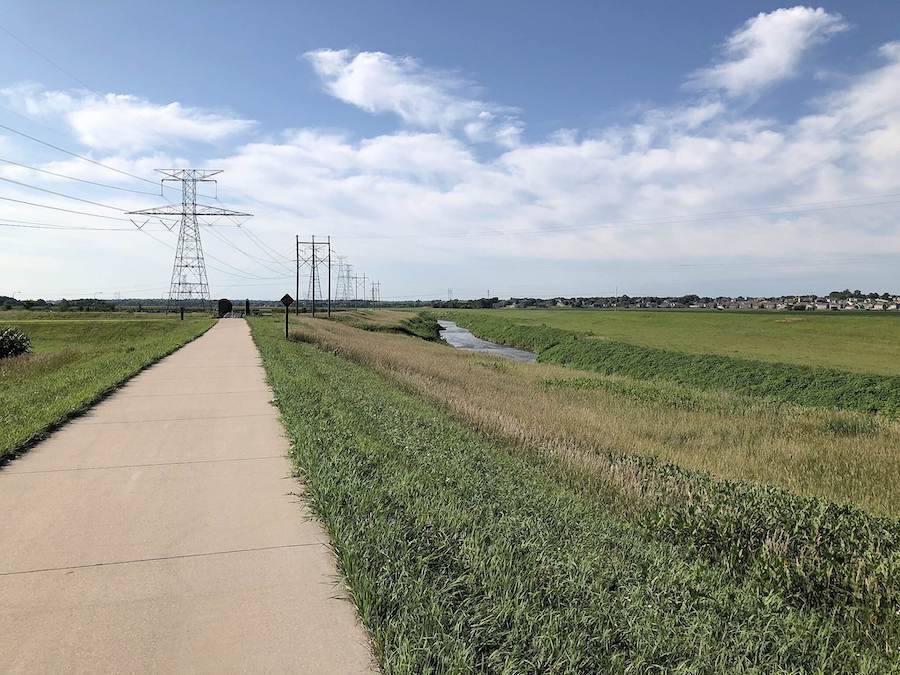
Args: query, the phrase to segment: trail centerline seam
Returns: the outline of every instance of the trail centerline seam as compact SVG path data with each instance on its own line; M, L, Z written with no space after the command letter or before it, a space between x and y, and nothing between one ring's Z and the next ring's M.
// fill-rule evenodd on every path
M112 561L75 565L4 572L0 572L0 577L58 571L84 569L141 563L194 558L210 557L222 555L306 547L323 546L323 542L305 542L305 543L236 549L198 553L156 557L118 561Z

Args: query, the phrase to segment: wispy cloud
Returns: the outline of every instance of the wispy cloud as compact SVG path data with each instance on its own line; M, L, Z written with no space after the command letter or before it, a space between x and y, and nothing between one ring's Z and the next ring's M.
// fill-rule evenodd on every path
M448 132L459 128L470 140L477 142L493 141L506 146L518 144L522 125L511 109L473 97L470 84L449 73L426 68L413 58L395 56L381 52L363 52L353 53L348 50L319 49L304 54L324 83L327 92L339 99L371 113L394 113L409 125Z
M101 95L91 93L48 90L34 84L21 84L0 90L0 94L13 108L26 115L41 118L62 118L71 128L80 142L91 148L132 152L189 142L214 143L247 131L256 126L254 121L198 108L184 106L178 102L154 103L132 95L112 93Z
M824 9L798 6L760 14L750 19L730 36L723 46L722 58L711 66L697 71L688 80L689 87L723 90L730 96L755 95L767 87L795 75L802 57L813 46L848 28L847 24L840 15L827 13Z

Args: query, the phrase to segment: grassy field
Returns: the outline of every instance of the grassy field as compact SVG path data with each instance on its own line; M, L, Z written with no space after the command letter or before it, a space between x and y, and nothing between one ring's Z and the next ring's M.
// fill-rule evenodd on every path
M302 324L310 338L386 375L409 390L439 402L480 429L587 466L597 465L596 472L610 472L602 453L625 457L636 456L660 459L693 471L706 472L718 478L778 486L802 495L820 497L836 503L851 503L877 514L900 518L900 452L900 422L883 416L831 410L809 409L721 391L705 391L665 382L583 372L550 364L522 364L500 360L386 332L363 332L335 322L316 321ZM390 322L391 312L383 312L380 322Z
M701 421L720 426L709 429L708 444L724 433L729 416L739 417L740 401L702 394L652 413L668 393L645 388L635 397L624 379L587 375L584 379L611 382L611 387L560 387L574 372L556 366L516 364L386 332L364 332L339 322L301 319L287 342L276 319L252 319L251 325L288 431L298 472L306 479L308 497L330 533L342 569L385 672L886 672L897 668L900 522L777 489L718 480L653 459L666 449L644 453L672 415L682 420L670 434ZM899 431L881 420L875 434L889 434L888 448ZM747 425L725 443L749 442L753 435ZM881 485L882 503L891 502L891 488ZM580 429L593 415L602 421L589 429ZM864 466L848 449L845 461ZM855 415L839 418L852 428ZM649 414L649 435L640 430Z
M695 354L714 354L790 364L824 367L863 373L900 375L900 316L894 314L813 312L807 313L767 312L657 311L607 311L562 309L504 310L453 310L460 315L499 317L516 324L535 326L541 325L581 333L589 333L598 338Z
M481 337L537 352L539 360L610 375L617 374L639 380L663 381L707 391L727 391L784 403L861 412L877 412L900 418L900 375L861 373L821 366L801 365L750 358L709 353L693 353L640 345L632 342L599 338L593 335L536 323L518 323L503 312L446 311L441 314L452 318ZM658 313L663 317L676 317L675 313ZM883 319L872 318L873 326ZM698 336L698 345L704 342L703 338Z
M34 353L0 361L0 460L40 437L50 428L77 413L139 371L199 335L213 324L210 318L191 318L181 322L175 318L144 318L131 314L100 313L96 315L25 312L0 312L0 325L20 327L31 338Z

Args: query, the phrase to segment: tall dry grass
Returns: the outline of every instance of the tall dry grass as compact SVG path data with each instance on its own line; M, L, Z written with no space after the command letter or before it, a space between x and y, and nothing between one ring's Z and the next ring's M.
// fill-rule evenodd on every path
M681 499L683 486L673 480L669 485L657 484L651 492L640 478L641 466L611 461L605 453L654 457L719 477L782 487L798 494L822 497L838 503L853 503L873 513L895 517L900 514L900 424L877 416L819 410L770 403L724 392L701 392L670 384L580 372L547 364L524 364L466 352L400 335L363 331L335 322L299 319L297 331L301 339L313 341L380 372L407 389L436 401L484 432L552 457L587 480L602 475L602 483L617 482L617 494L632 494L640 500Z

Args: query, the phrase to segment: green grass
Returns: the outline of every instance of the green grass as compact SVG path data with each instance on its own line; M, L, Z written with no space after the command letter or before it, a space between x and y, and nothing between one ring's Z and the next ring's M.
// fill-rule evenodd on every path
M900 416L900 376L850 372L831 368L797 365L714 354L690 353L611 340L600 340L586 334L535 323L519 324L514 317L504 313L464 312L455 311L448 314L480 337L536 352L540 361L606 374L618 374L641 380L662 380L704 390L724 390L790 404L863 412L878 412L894 417ZM872 318L873 324L884 323L886 319ZM674 313L659 313L666 318ZM697 325L698 337L703 326Z
M596 338L693 354L712 354L789 364L831 368L863 373L900 375L900 316L895 313L782 312L642 311L572 310L542 309L528 310L453 310L454 315L502 317L516 324L535 326L543 325L568 331L591 334Z
M718 502L699 499L674 512L663 509L636 518L616 500L603 499L535 454L482 437L437 407L401 390L366 368L307 343L283 340L279 321L252 318L251 325L290 438L297 470L306 480L308 499L329 532L341 567L384 672L879 672L898 669L895 607L898 539L895 524L823 502L736 484L714 482L670 467L667 481L694 481ZM860 550L873 557L858 570L861 576L882 574L882 602L852 591L847 560L860 560ZM801 537L784 541L764 536L785 527ZM798 559L789 549L796 540L810 544ZM744 539L765 542L764 557L749 553L756 545ZM814 580L807 588L795 582L799 577ZM684 513L686 523L668 516Z
M427 311L414 312L399 310L345 310L333 313L333 319L362 330L402 334L408 335L430 341L438 341L440 337L440 326L432 313Z
M63 320L56 315L51 317L30 312L28 320L7 320L8 315L0 312L0 323L20 328L31 337L34 353L0 361L0 460L43 436L47 430L76 414L141 370L201 334L214 323L210 318L193 318L180 321L174 318L137 319L102 313L100 318L75 318Z

